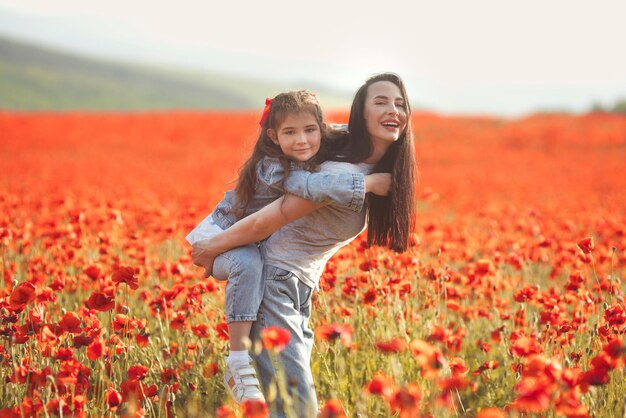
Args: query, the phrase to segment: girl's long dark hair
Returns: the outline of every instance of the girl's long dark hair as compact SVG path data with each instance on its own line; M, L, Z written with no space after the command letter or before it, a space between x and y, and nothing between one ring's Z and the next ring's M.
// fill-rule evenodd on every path
M325 133L323 129L323 116L319 101L315 94L306 90L299 90L279 94L271 100L268 114L261 125L260 133L250 157L240 168L235 192L238 204L236 210L240 217L245 216L250 202L254 195L257 178L257 165L265 156L278 158L284 170L283 181L289 175L291 162L283 153L279 145L275 144L267 134L268 129L277 130L289 114L303 112L308 112L315 116L322 135L320 152L311 160L301 165L306 169L312 170L316 169L319 163L319 158L324 155L325 139Z
M405 102L407 114L407 126L397 141L392 144L374 168L373 173L387 172L392 174L392 182L389 195L384 197L368 194L368 245L382 245L399 252L405 251L408 247L410 235L413 228L415 205L415 183L416 167L414 142L411 124L411 111L405 87L400 77L393 73L382 73L371 77L361 86L355 95L350 112L348 133L329 133L328 159L356 163L361 162L369 157L372 151L371 139L367 129L364 113L368 89L371 84L382 81L388 81L398 86Z

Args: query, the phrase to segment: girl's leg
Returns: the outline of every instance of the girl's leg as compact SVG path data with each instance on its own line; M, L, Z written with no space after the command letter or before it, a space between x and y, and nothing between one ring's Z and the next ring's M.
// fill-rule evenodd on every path
M240 351L247 350L251 327L253 322L251 321L239 321L237 322L232 322L228 323L229 338L230 348L231 351Z
M256 319L259 305L263 295L262 263L259 250L255 245L249 245L231 250L217 257L214 263L213 271L216 278L221 279L228 278L226 289L226 320L229 330L230 351L224 376L224 383L232 397L238 402L248 399L264 399L255 372L251 365L251 359L247 350L247 343L249 339L252 321Z
M269 386L277 384L277 379L281 379L277 388L278 395L275 405L270 405L270 409L275 408L276 417L285 417L285 411L292 411L294 416L310 418L317 416L317 402L310 362L310 358L313 341L313 332L307 327L310 314L312 289L303 284L290 272L271 266L265 266L264 273L266 286L263 300L259 309L259 318L252 324L251 336L252 340L259 340L263 329L273 325L288 330L291 335L289 343L279 355L264 350L256 359L259 376L267 392Z
M225 304L226 321L230 329L232 324L235 333L231 333L231 344L235 344L234 350L242 347L242 341L249 336L250 326L257 318L257 312L263 296L264 286L262 275L263 269L261 256L257 246L252 244L228 251L218 256L215 260L213 268L213 276L220 280L228 280L226 287Z

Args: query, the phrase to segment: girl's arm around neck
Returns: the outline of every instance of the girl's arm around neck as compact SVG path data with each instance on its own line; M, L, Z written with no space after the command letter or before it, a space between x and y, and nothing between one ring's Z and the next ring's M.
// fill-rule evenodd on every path
M218 234L209 240L198 241L193 245L192 256L194 264L205 268L205 277L211 273L214 257L233 248L260 241L268 237L283 226L317 209L326 205L326 203L316 203L288 193L257 212L242 219L226 230Z

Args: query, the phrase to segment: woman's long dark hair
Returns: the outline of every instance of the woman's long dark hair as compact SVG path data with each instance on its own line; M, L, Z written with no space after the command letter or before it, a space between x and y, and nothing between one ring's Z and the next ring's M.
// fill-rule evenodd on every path
M387 172L392 174L392 182L389 195L384 197L368 194L368 245L383 245L400 252L407 250L413 225L415 206L415 183L416 167L414 141L411 125L411 111L405 87L401 78L393 73L383 73L372 76L358 89L352 104L349 120L349 130L348 134L329 133L328 159L356 163L361 162L369 157L373 149L364 114L366 99L369 86L379 81L388 81L398 86L406 105L407 119L406 128L397 141L392 144L381 159L376 164L373 173Z
M305 169L312 170L318 168L320 156L324 155L325 139L325 132L323 128L323 115L317 96L312 92L305 90L299 90L279 94L271 100L267 116L262 121L260 133L250 157L240 168L235 192L238 204L237 211L240 216L245 216L250 202L254 195L257 178L257 164L266 156L278 158L284 170L283 182L289 175L291 162L283 153L279 145L273 142L267 133L267 129L277 130L289 114L303 112L309 112L315 117L322 135L320 152L308 162L299 164Z

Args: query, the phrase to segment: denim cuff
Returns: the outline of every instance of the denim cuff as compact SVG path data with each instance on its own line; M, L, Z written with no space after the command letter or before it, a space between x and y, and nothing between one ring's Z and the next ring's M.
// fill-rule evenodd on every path
M226 321L227 325L233 322L253 322L257 320L257 316L256 314L254 315L237 315L227 316Z
M360 212L363 207L365 199L365 175L358 173L352 174L353 180L353 193L352 200L348 207L352 210L356 212Z

